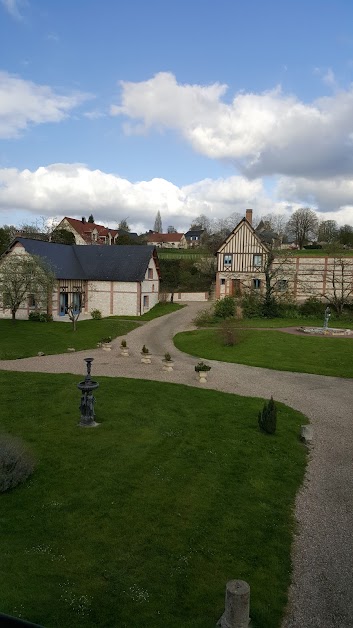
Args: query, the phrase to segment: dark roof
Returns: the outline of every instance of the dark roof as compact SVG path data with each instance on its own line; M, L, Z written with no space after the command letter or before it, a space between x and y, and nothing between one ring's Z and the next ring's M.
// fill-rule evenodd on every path
M187 239L193 236L197 236L200 237L204 231L205 230L201 228L199 229L191 229L187 232L185 234L185 238Z
M52 269L57 279L77 279L103 281L119 281L134 282L143 280L151 257L156 254L155 249L150 246L138 245L115 245L100 247L93 245L66 245L40 241L20 237L15 239L10 248L18 241L29 254L36 255L44 259Z

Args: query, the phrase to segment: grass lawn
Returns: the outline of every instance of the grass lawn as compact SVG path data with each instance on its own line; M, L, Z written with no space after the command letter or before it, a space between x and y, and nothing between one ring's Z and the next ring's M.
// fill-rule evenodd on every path
M39 463L28 483L2 495L0 548L1 562L0 575L1 611L53 628L129 627L144 628L213 628L224 608L225 582L232 578L243 578L251 585L251 613L254 628L278 628L285 607L291 570L290 549L294 524L292 513L295 497L303 478L307 453L298 438L299 426L307 421L304 416L279 403L277 435L266 436L257 429L257 415L263 401L178 385L99 377L100 387L96 393L96 419L102 424L96 429L79 428L77 376L0 372L1 391L0 424L3 430L26 440Z
M179 333L174 338L174 343L177 348L192 355L204 358L287 371L310 373L348 378L353 376L353 363L352 359L353 347L353 339L347 338L335 338L298 336L273 330L236 330L237 343L233 346L224 346L220 337L219 331L214 329Z
M49 354L65 353L68 347L73 347L77 350L95 348L97 344L103 337L112 336L112 338L125 334L137 327L137 323L111 318L106 318L101 320L87 320L77 322L77 332L73 332L71 323L56 322L46 323L19 320L14 323L10 320L0 320L0 359L17 359L36 355L40 351Z
M150 310L141 316L132 316L110 317L114 318L127 320L149 321L154 319L171 313L186 306L175 303L167 302L163 303L161 302L156 305Z
M170 303L162 303L157 305L141 317L110 317L99 320L91 320L77 321L77 331L73 332L71 323L62 322L42 323L18 320L14 323L10 320L0 320L0 359L16 359L38 355L39 350L47 354L56 354L66 352L69 346L79 350L94 348L101 339L108 336L115 337L127 334L138 326L134 321L148 321L180 309L182 305Z
M234 323L237 327L262 328L307 327L323 327L324 317L320 318L309 317L287 318L273 318L269 319L260 317L259 318L243 319L234 319ZM329 327L342 328L344 329L353 328L353 317L346 318L336 318L333 315L329 320ZM221 323L219 319L217 325Z

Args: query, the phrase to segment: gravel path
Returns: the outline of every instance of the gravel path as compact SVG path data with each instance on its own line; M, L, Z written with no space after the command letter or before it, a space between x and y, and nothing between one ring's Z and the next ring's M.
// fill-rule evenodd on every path
M314 431L314 445L311 451L304 485L297 498L296 515L298 522L298 533L295 539L293 553L294 569L288 612L281 628L353 628L353 553L352 548L353 524L353 430L351 426L353 407L353 380L305 374L285 372L207 360L213 366L207 383L203 387L241 395L266 397L272 396L309 416ZM93 356L92 373L94 377L101 375L139 378L180 383L192 386L199 386L194 370L195 358L184 354L174 347L172 337L176 332L193 328L192 321L197 311L205 308L204 304L190 303L187 307L136 329L126 335L131 357L121 357L119 350L120 339L114 340L112 351L95 350L52 356L45 356L12 361L0 361L0 369L17 371L84 373L83 357ZM168 350L176 363L172 373L162 371L162 358ZM140 362L140 353L143 343L149 348L152 355L152 364L146 365Z

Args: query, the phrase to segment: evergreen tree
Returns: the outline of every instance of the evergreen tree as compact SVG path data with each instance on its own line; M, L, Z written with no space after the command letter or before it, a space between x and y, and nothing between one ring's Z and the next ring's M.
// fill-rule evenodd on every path
M88 219L88 223L92 223L96 222L94 220L93 214L90 214L89 218Z
M162 221L160 211L158 210L155 221L154 226L154 232L157 233L163 233L162 226Z

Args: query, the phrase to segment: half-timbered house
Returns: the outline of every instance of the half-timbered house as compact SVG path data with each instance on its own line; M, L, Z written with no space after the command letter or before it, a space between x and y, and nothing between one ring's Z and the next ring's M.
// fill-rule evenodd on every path
M271 274L276 294L301 302L312 296L322 299L332 300L335 295L345 295L349 298L353 298L353 256L346 255L342 257L325 255L321 257L298 254L294 251L281 251L276 252L272 265ZM261 238L261 232L259 233L252 227L252 210L248 209L246 215L224 241L217 251L216 298L223 298L228 295L239 296L251 290L261 293L265 292L266 275L264 271L268 256L274 244Z

